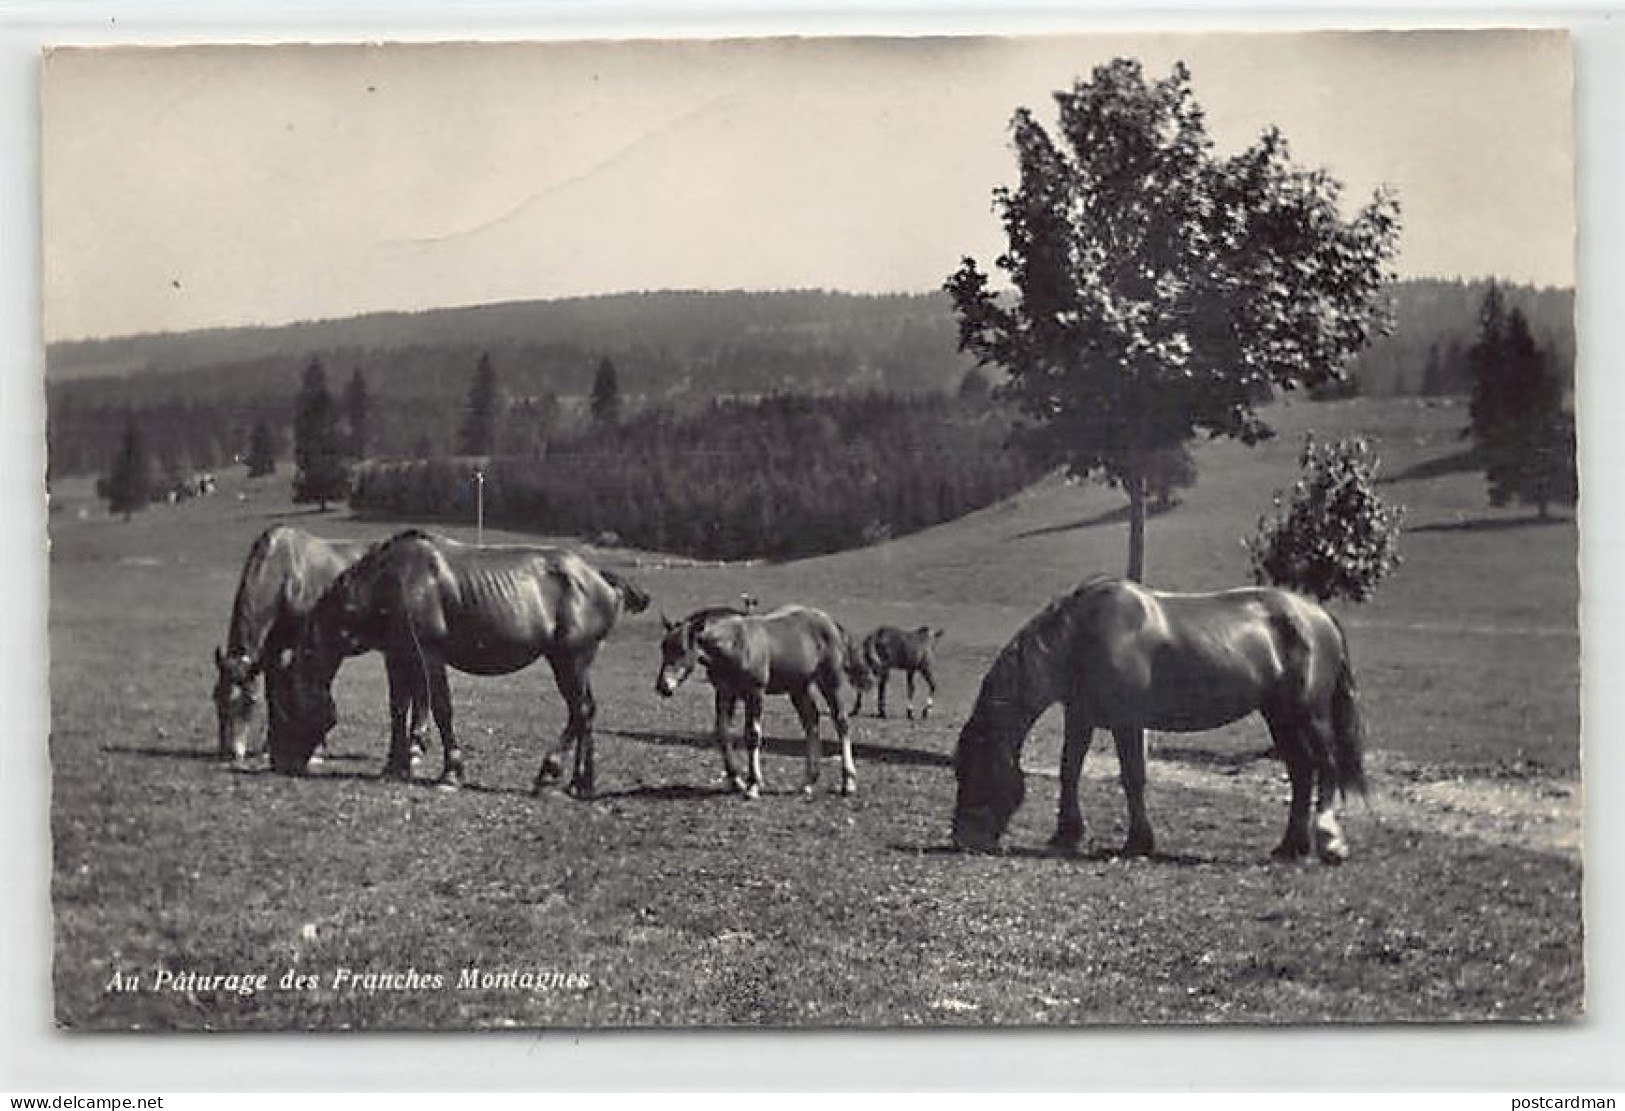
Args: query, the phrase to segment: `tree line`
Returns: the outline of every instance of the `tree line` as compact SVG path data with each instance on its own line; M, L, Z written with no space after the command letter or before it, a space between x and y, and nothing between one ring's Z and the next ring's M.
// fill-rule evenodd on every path
M719 400L688 414L654 406L616 420L612 390L599 390L593 418L550 442L538 458L510 455L370 462L357 468L349 502L360 513L417 520L473 521L483 473L484 520L507 527L716 559L800 557L872 543L955 518L1009 495L1038 478L1043 463L1005 448L1010 420L991 406L942 396L919 398L888 394L822 396L778 395L752 400Z

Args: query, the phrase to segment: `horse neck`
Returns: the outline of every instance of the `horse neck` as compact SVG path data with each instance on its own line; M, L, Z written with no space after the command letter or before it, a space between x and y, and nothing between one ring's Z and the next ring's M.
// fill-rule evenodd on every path
M1028 631L1024 630L1000 655L985 677L972 712L972 719L980 721L990 735L1005 738L1018 752L1039 717L1060 699L1060 684L1054 672L1059 663L1052 651L1032 643Z

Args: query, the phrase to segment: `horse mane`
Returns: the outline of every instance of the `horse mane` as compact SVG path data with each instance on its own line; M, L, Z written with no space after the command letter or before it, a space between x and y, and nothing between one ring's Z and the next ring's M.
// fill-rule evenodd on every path
M257 666L270 630L276 623L274 617L263 623L263 627L250 629L251 615L260 610L251 594L252 587L262 580L264 571L269 562L278 537L286 533L286 526L274 525L260 533L252 543L234 597L226 647L227 654L249 656ZM250 646L249 640L257 641Z

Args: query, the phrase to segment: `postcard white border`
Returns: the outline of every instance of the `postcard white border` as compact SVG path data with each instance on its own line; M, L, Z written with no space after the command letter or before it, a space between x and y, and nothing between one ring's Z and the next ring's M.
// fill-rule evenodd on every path
M1625 816L1609 802L1609 786L1625 779L1625 591L1625 437L1614 428L1625 394L1625 9L1616 4L1502 9L1451 3L1426 8L1382 3L1307 12L1289 2L1233 7L1189 3L1151 13L1103 3L1028 3L1008 12L988 2L919 4L673 0L592 4L582 0L439 5L420 0L354 0L332 5L255 2L22 3L0 0L0 450L0 613L0 723L0 839L7 863L0 919L0 1092L248 1091L831 1088L1350 1091L1450 1090L1595 1091L1625 1089L1625 931L1621 931L1625 876L1619 860ZM1587 1019L1555 1027L1256 1029L1099 1029L1005 1032L678 1033L534 1032L505 1035L63 1035L52 1029L47 730L43 351L39 329L38 51L50 44L698 37L795 34L1035 33L1088 30L1279 30L1476 25L1568 27L1575 33L1581 230L1579 277L1585 776L1587 785Z

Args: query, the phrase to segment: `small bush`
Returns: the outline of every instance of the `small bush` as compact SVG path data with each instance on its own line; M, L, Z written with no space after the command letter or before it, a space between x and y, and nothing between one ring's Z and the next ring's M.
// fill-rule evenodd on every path
M1303 475L1288 494L1275 493L1272 511L1260 517L1254 537L1247 541L1255 582L1290 588L1323 601L1340 596L1360 603L1369 599L1381 581L1399 564L1398 542L1402 509L1386 505L1376 493L1377 456L1362 437L1320 445L1308 436L1300 461Z

